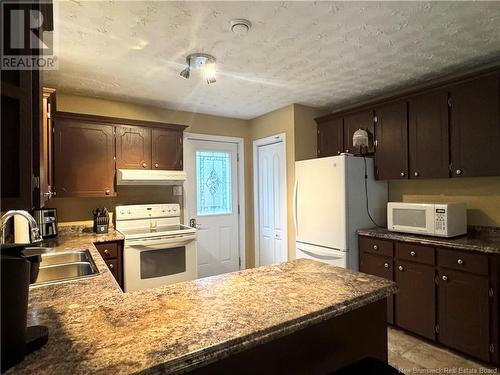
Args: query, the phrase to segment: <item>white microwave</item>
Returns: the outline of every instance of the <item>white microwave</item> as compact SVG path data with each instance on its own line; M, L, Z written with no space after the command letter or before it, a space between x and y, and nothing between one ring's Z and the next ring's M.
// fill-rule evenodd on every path
M388 230L394 231L444 237L453 237L467 233L467 226L466 205L462 203L430 204L420 203L389 202L387 212Z

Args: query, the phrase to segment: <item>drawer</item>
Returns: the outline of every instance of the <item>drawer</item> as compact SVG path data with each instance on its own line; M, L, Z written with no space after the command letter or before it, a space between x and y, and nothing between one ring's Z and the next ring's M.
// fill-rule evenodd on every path
M359 236L359 247L360 253L365 252L391 257L393 257L393 241L388 240L384 240L376 238Z
M107 242L103 243L94 243L94 245L105 260L108 259L117 258L118 256L118 242Z
M395 245L395 255L397 259L407 260L430 265L435 265L435 248L433 247L419 245L415 245L410 243L396 242Z
M487 255L473 253L450 249L444 249L440 248L438 251L438 266L483 275L488 275L488 259Z
M119 264L117 259L113 259L111 260L106 260L106 264L108 268L115 278L117 280L119 280Z

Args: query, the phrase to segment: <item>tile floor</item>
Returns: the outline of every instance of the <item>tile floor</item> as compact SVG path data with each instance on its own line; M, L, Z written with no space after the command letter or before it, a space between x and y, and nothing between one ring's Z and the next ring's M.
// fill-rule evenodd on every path
M388 330L388 342L389 350L388 355L389 363L394 367L407 374L496 374L500 373L498 369L488 367L484 364L479 363L448 350L441 347L435 346L424 340L420 339L401 330L390 327Z

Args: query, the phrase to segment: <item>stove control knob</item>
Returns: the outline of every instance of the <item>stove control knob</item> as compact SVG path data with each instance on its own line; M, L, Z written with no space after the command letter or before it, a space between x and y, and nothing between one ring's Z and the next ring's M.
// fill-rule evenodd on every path
M130 216L131 212L130 210L126 212L128 213L126 214L129 214Z
M125 211L121 210L120 213L121 214L123 215L124 213L125 215Z

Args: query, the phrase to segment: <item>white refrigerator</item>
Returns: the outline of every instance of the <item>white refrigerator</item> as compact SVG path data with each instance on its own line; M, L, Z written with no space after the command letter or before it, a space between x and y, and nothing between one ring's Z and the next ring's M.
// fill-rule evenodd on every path
M366 202L368 198L369 211L372 218L378 225L386 226L386 211L388 196L387 182L374 180L373 159L346 155L341 155L330 157L306 160L296 162L293 210L296 238L296 258L307 258L358 271L358 252L357 229L374 227L375 225L368 215ZM365 188L365 162L366 166L366 191Z

